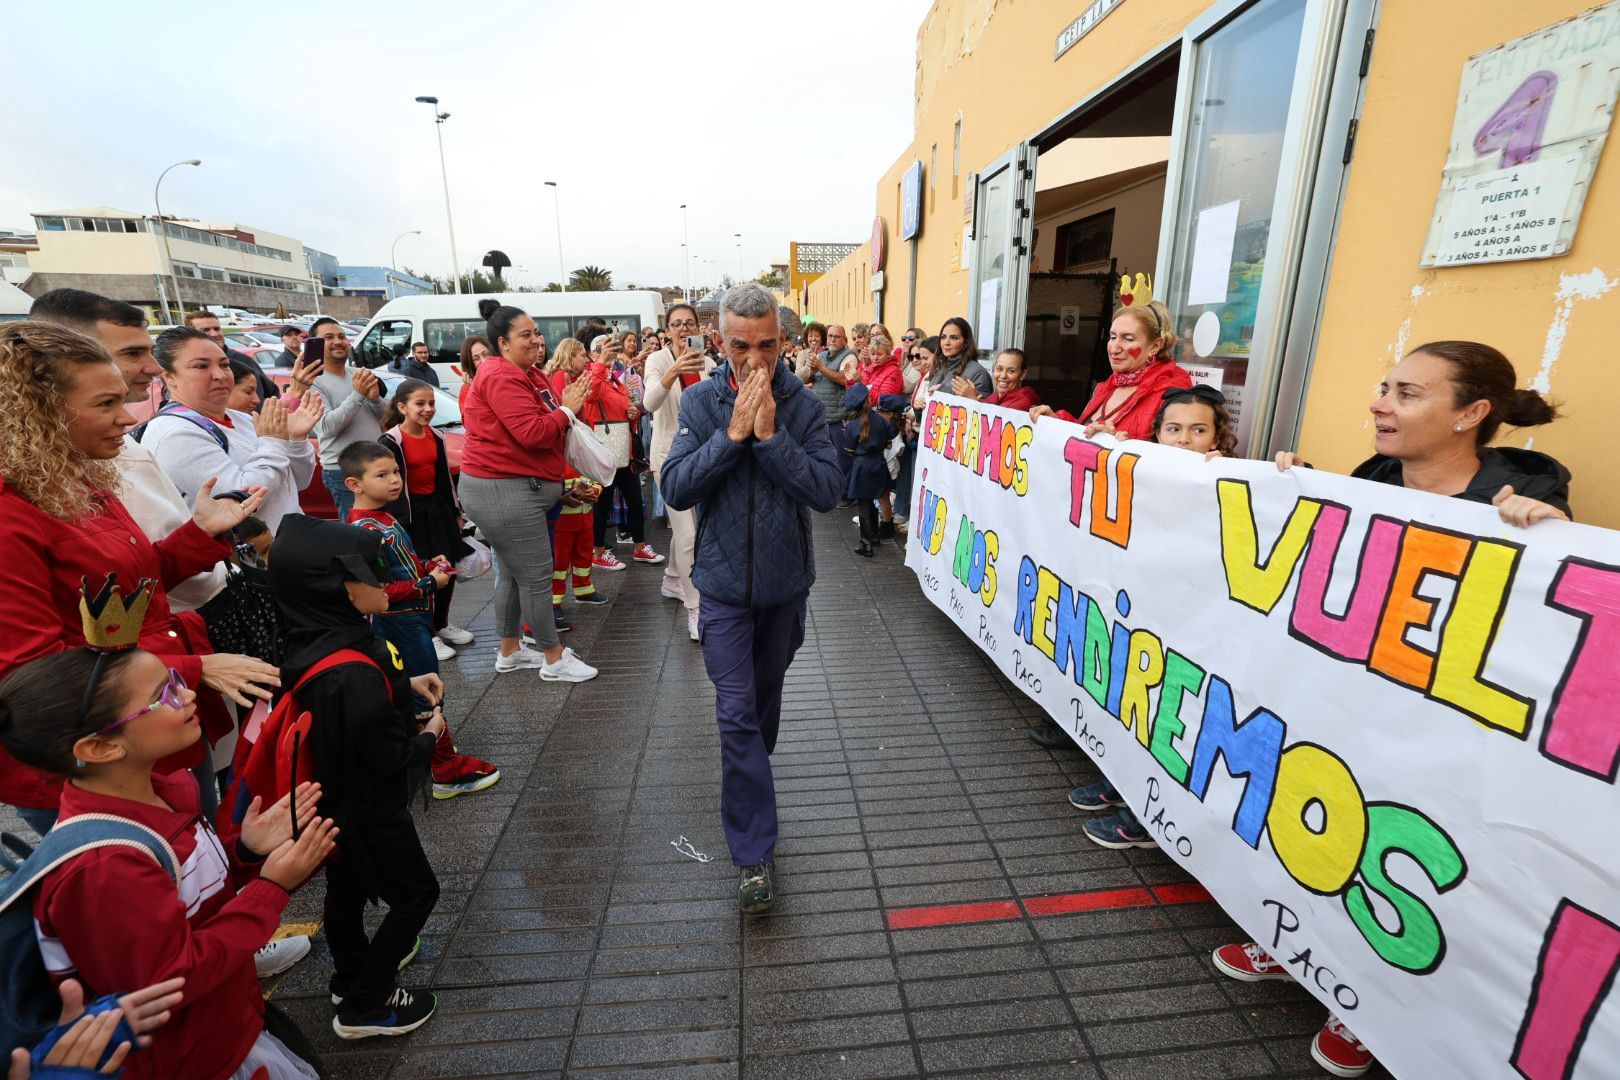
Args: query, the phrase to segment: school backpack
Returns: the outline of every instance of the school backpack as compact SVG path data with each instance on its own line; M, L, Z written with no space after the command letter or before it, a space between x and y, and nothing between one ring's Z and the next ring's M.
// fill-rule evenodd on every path
M298 691L320 674L347 663L362 663L370 667L386 680L381 668L371 657L358 650L343 649L326 656L309 668L288 693L284 694L267 716L244 756L240 754L236 769L242 780L235 816L239 822L250 799L256 796L262 799L261 807L267 808L296 788L300 783L314 779L313 753L310 743L311 714L299 709L296 700Z
M19 1047L30 1050L57 1026L62 1003L43 961L36 935L31 896L35 886L51 872L83 853L96 848L123 846L148 852L178 886L178 861L168 841L150 828L128 819L106 814L84 814L59 823L29 852L26 843L11 834L4 834L5 847L19 854L27 852L21 863L1 853L0 862L11 872L0 883L0 1055Z

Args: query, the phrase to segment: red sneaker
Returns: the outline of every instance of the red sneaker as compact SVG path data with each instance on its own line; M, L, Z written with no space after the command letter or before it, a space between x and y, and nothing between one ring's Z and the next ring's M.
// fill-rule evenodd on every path
M605 549L594 555L592 561L592 567L607 571L621 571L627 568L625 564L618 559L610 549Z
M1223 974L1241 981L1251 982L1292 979L1291 974L1286 969L1255 943L1234 943L1217 948L1212 955L1214 966Z
M665 562L667 557L655 551L649 544L644 542L636 546L632 554L633 560L640 563L657 565Z
M1334 1076L1346 1078L1360 1077L1368 1072L1374 1060L1373 1056L1336 1016L1330 1014L1326 1023L1314 1038L1311 1050L1313 1058L1319 1066Z

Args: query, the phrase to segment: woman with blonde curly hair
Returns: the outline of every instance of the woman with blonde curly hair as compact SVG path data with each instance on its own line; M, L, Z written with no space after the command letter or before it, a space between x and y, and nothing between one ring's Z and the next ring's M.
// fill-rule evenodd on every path
M8 631L0 640L0 678L32 659L85 645L79 605L84 584L97 589L112 573L128 595L143 578L154 582L138 645L159 656L185 685L217 691L198 695L204 729L216 739L231 726L220 693L246 706L255 698L267 699L279 680L275 667L248 656L211 653L201 619L174 614L165 589L217 564L232 550L221 537L259 507L262 488L243 502L210 498L213 480L204 485L191 520L157 543L150 542L118 498L118 476L113 464L134 421L124 403L126 384L108 352L97 342L72 330L27 320L0 326L0 622ZM22 764L0 750L0 800L17 807L31 826L44 831L55 819L62 778ZM183 760L168 759L169 771L201 764L207 754L200 742Z

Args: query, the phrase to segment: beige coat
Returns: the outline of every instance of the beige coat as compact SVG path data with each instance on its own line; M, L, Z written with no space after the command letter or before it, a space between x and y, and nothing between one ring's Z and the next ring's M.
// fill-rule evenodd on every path
M674 366L675 358L670 349L666 348L655 352L646 359L642 400L643 408L651 414L653 427L652 441L649 450L649 462L655 473L660 469L671 448L678 425L680 401L683 389L678 379L666 390L662 377ZM711 358L706 360L702 375L707 375L715 366Z

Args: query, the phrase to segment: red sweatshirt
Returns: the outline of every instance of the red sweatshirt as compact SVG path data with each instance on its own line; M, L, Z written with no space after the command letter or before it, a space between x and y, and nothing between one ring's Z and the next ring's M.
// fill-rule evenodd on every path
M1104 419L1112 423L1121 439L1149 440L1152 433L1152 422L1161 402L1164 391L1175 388L1187 388L1192 385L1190 373L1172 361L1158 361L1149 366L1147 377L1133 388L1133 393L1119 410L1105 418L1100 413L1117 386L1111 378L1102 382L1078 418L1060 409L1056 415L1070 422L1084 424Z
M254 953L270 939L290 897L278 884L253 878L237 893L229 878L245 871L230 864L225 845L200 817L197 787L191 774L153 777L154 788L168 808L87 792L70 783L64 786L60 806L62 821L90 812L122 817L150 827L170 841L180 870L179 889L147 851L114 845L86 852L45 877L33 899L36 932L46 966L57 981L70 975L84 983L87 1001L108 993L125 993L177 976L185 976L184 998L168 1023L154 1032L152 1046L129 1057L124 1066L126 1080L223 1080L237 1069L262 1030L264 1007L254 967Z
M346 522L377 533L382 543L382 555L388 566L390 577L383 586L389 601L389 612L432 611L430 598L436 590L436 583L414 550L409 534L401 524L385 510L353 507Z
M1037 394L1028 386L1021 385L1004 395L998 393L992 394L983 400L986 404L995 405L1009 409L1026 411L1041 403Z
M558 405L542 372L536 368L522 369L499 356L489 356L479 365L462 414L466 437L462 453L462 473L488 479L530 477L559 482L564 476L566 435L570 424L569 413Z
M861 368L859 375L860 381L868 387L870 405L877 406L883 394L904 394L904 377L899 362L892 356L887 360L878 364Z
M209 537L190 520L161 541L151 543L118 499L108 496L98 511L76 522L66 522L46 514L0 480L0 627L0 679L30 660L83 645L80 588L83 577L96 587L113 571L126 598L142 577L156 582L137 644L180 672L190 687L202 688L202 655L211 651L198 618L182 622L170 608L165 589L216 565L231 551L228 543ZM22 764L0 748L0 802L33 808L55 808L63 778ZM212 734L224 709L217 694L204 690L199 696L199 707L206 711L205 725Z
M589 365L579 377L594 378L579 418L593 428L602 423L621 423L628 422L629 395L627 386L617 377L610 373L592 377ZM559 402L564 391L573 380L560 368L551 375L551 390Z

